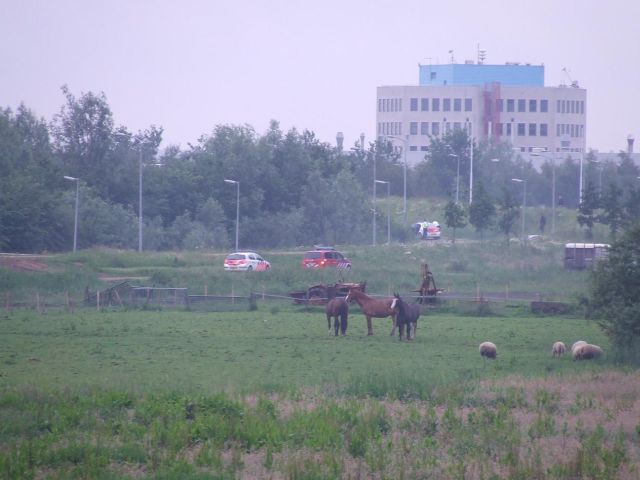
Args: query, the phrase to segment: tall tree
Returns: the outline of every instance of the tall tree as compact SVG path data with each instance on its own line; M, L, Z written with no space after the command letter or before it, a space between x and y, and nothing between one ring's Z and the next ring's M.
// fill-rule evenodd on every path
M483 239L485 231L491 228L495 220L496 210L492 200L487 193L483 183L479 181L476 185L473 203L469 207L469 221L480 234L482 239Z
M621 239L613 243L608 260L600 263L591 275L589 306L588 312L590 317L598 319L603 329L612 338L616 353L624 357L630 356L635 357L636 361L640 359L640 297L638 293L640 289L640 225L636 225L625 233Z
M622 204L622 189L613 183L609 183L602 197L601 205L603 212L599 215L598 220L599 222L609 226L611 237L615 239L618 231L623 223L623 218L624 212Z
M508 188L503 187L501 196L498 202L498 217L497 224L498 230L504 234L508 245L511 233L512 233L515 221L518 216L518 208L515 203L513 196Z
M464 228L467 224L466 220L467 214L464 208L460 204L456 203L452 200L450 200L445 207L444 213L445 219L445 223L447 227L452 229L453 233L452 239L452 243L455 243L456 237L456 230L459 228Z
M598 218L597 210L600 206L600 202L598 192L593 183L589 180L583 193L583 200L578 207L577 221L581 227L586 227L586 238L590 240L593 238L593 234L592 230L594 225Z
M61 88L66 98L66 103L61 109L60 113L54 117L51 127L54 140L54 145L68 175L80 178L90 186L96 187L99 192L107 192L107 183L110 177L109 153L112 146L113 118L104 93L97 95L90 92L82 94L78 100L70 91L66 85Z

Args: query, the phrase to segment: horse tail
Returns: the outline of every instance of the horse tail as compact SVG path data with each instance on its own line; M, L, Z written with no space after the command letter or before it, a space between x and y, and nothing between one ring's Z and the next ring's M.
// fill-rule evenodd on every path
M348 314L349 308L348 304L345 302L341 305L340 314L340 325L342 335L346 334L348 323Z

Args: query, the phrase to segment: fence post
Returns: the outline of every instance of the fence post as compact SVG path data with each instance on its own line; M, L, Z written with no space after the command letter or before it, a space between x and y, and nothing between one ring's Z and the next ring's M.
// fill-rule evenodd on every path
M100 292L101 291L97 290L96 295L96 307L99 312L100 309Z
M249 311L253 311L257 310L256 296L255 295L253 292L250 292L249 297Z
M205 285L204 288L204 296L207 297L208 295L208 285Z
M39 292L36 292L36 309L38 313L41 313L40 306L40 299Z

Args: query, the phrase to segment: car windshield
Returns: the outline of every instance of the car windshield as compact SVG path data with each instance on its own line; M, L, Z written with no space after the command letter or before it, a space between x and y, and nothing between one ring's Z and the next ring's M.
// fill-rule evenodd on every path
M229 260L240 260L245 259L245 255L241 254L229 254L226 259Z

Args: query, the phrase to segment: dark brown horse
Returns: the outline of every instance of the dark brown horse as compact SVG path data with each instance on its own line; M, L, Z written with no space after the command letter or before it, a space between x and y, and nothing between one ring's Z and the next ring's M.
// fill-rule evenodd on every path
M397 310L397 324L399 332L399 340L402 340L404 329L406 325L406 334L407 340L411 340L411 331L413 326L413 336L415 340L417 325L417 321L421 314L420 306L416 303L409 304L402 299L398 293L395 293L394 296L397 300L396 304Z
M395 335L397 309L396 308L397 298L373 298L367 295L358 289L351 288L345 300L348 302L355 301L359 305L367 320L367 335L373 335L372 322L371 318L380 318L391 317L393 322L393 327L390 335Z
M335 336L338 336L338 327L340 326L341 335L346 335L347 327L349 306L345 299L337 296L329 301L326 306L326 311L329 333L331 333L331 318L334 317L334 326Z

